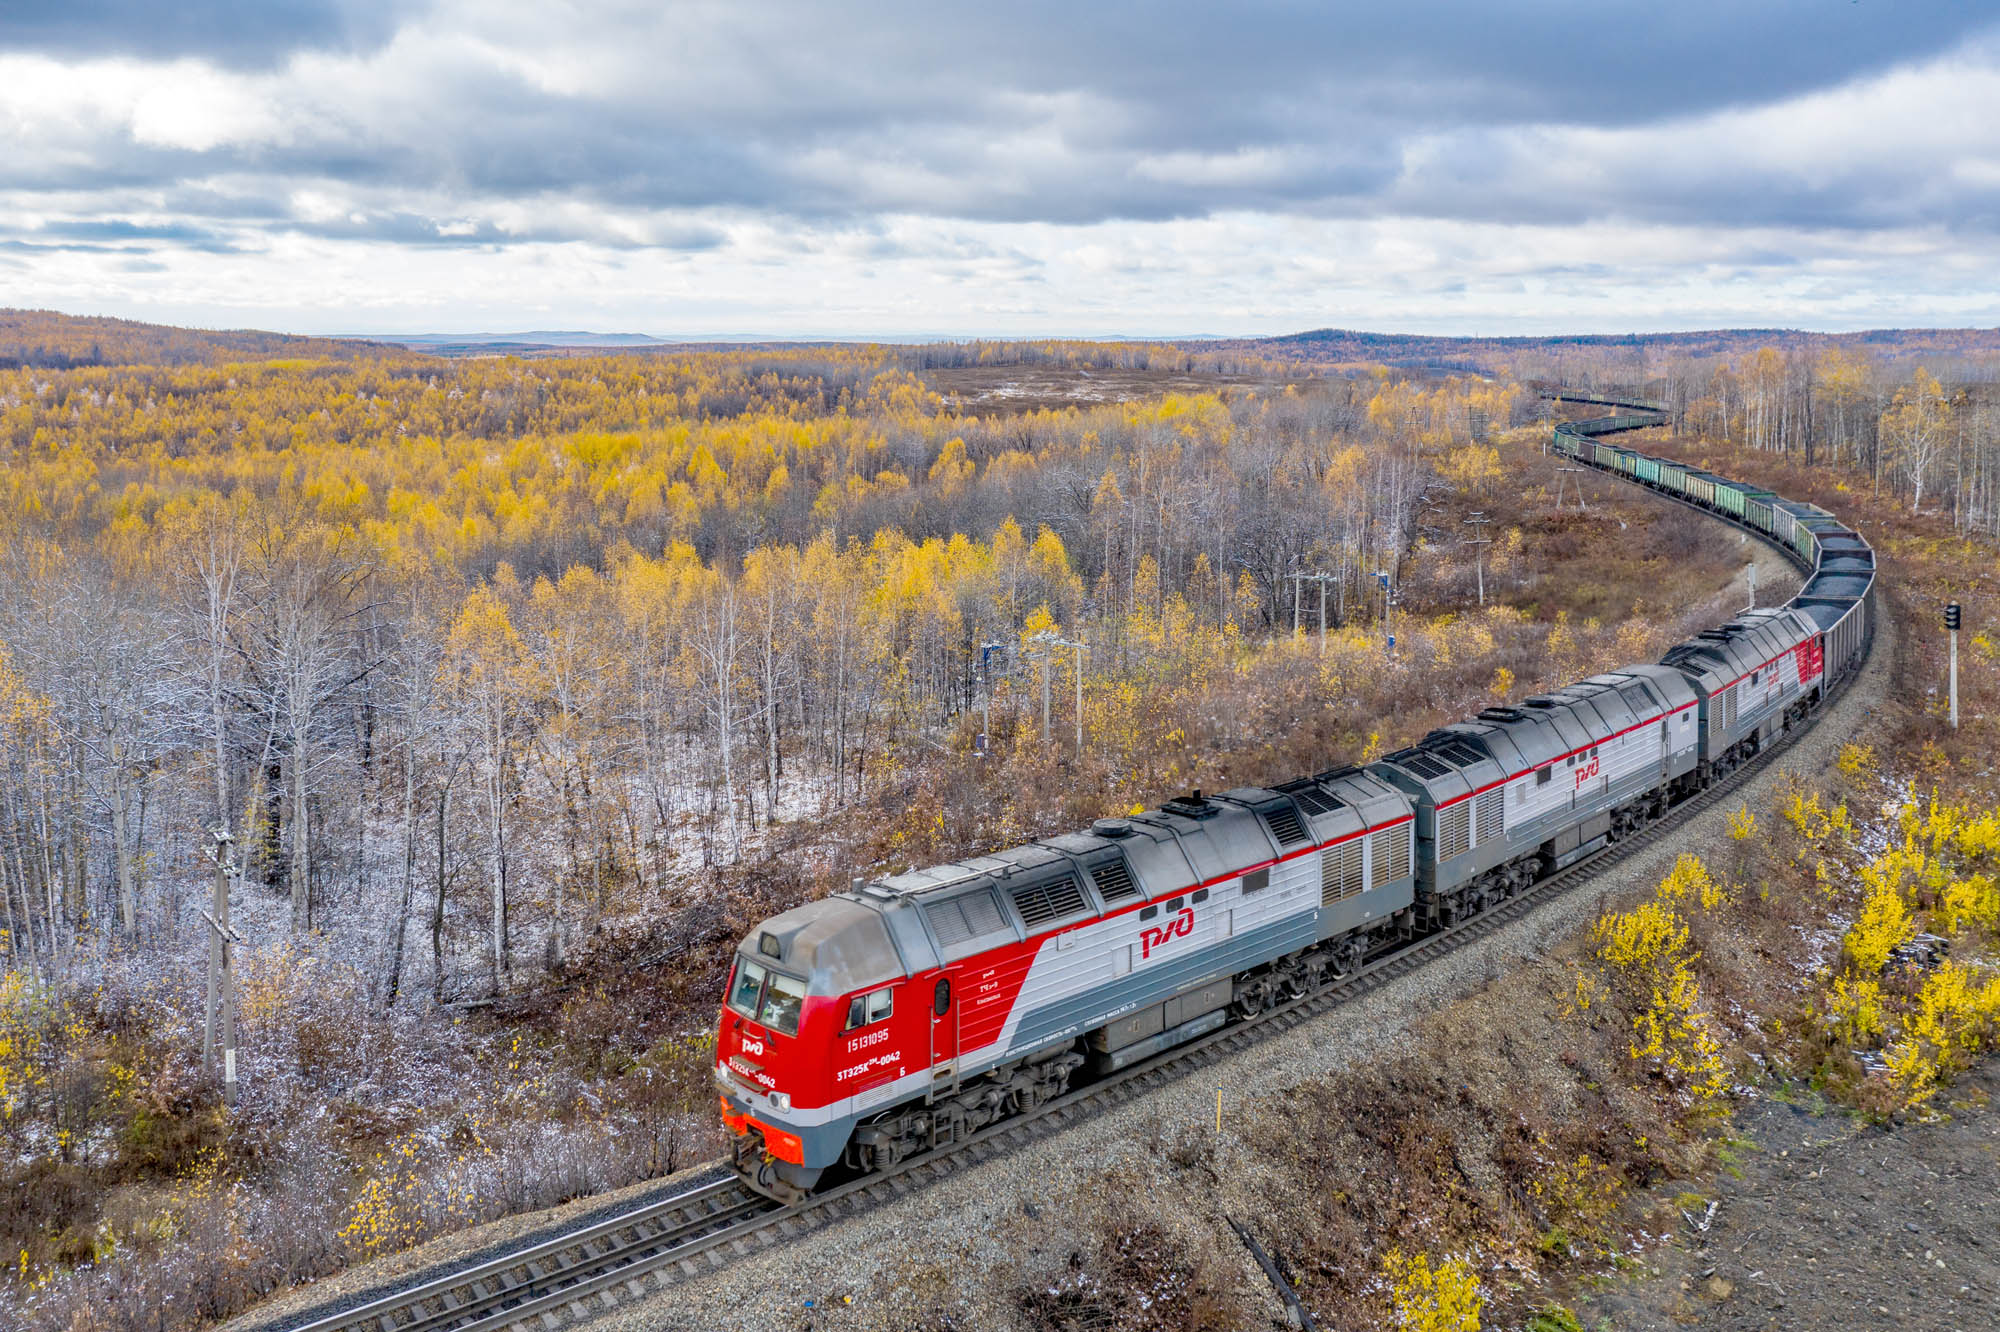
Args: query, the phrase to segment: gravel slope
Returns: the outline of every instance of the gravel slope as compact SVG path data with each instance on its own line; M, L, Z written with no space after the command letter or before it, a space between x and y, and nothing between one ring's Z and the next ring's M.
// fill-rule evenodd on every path
M1743 1159L1741 1180L1723 1176L1710 1189L1716 1208L1704 1231L1688 1226L1675 1247L1650 1254L1655 1270L1643 1279L1579 1301L1576 1310L1589 1327L1604 1319L1621 1332L1664 1332L1689 1327L1738 1332L1769 1328L1864 1329L1903 1327L1980 1332L2000 1326L2000 1200L2000 1065L1990 1062L1952 1088L1949 1121L1882 1131L1840 1114L1820 1115L1764 1100L1748 1107L1739 1130L1758 1148Z
M1057 1271L1073 1244L1064 1226L1042 1224L1039 1204L1052 1195L1051 1183L1115 1161L1144 1166L1165 1134L1183 1125L1213 1123L1219 1088L1226 1121L1218 1155L1225 1160L1234 1145L1227 1127L1230 1106L1404 1047L1409 1015L1430 1011L1535 958L1595 918L1603 905L1628 903L1651 892L1681 851L1723 844L1729 803L1700 814L1680 832L1490 937L1348 1005L1093 1121L894 1201L605 1316L592 1329L740 1329L863 1328L897 1326L909 1310L940 1304L961 1309L965 1327L1007 1327L1012 1312L980 1304L982 1275L996 1268L1034 1277ZM1842 744L1866 734L1884 699L1895 651L1894 626L1884 622L1867 667L1819 723L1774 767L1756 773L1741 790L1743 799L1755 804L1773 795L1786 768L1810 775L1830 767ZM1774 574L1760 572L1760 605L1781 597Z

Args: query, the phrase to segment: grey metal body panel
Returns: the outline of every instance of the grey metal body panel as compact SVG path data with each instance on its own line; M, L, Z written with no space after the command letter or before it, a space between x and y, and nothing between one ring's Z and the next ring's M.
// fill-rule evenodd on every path
M842 896L802 905L761 922L739 945L739 955L780 971L806 979L809 994L836 995L906 977L908 971L879 910ZM775 941L779 952L775 957L760 952L760 942L767 934Z
M1005 1049L966 1066L968 1074L1102 1026L1122 1014L1159 1003L1210 980L1225 977L1302 948L1316 941L1313 914L1306 911L1234 936L1151 969L1131 974L1053 1004L1025 1011Z

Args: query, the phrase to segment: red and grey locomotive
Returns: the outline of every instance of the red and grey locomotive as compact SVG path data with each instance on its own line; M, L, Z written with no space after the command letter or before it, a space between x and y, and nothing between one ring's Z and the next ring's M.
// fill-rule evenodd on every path
M1074 1078L1117 1069L1351 974L1378 949L1480 912L1660 816L1677 800L1738 766L1803 717L1853 659L1872 569L1839 597L1810 583L1792 607L1746 613L1669 651L1661 664L1637 664L1446 727L1366 767L1333 770L1283 785L1172 799L1154 810L964 861L885 878L779 914L748 933L733 960L718 1034L716 1074L738 1169L761 1190L787 1201L809 1193L829 1170L876 1171L1064 1095Z

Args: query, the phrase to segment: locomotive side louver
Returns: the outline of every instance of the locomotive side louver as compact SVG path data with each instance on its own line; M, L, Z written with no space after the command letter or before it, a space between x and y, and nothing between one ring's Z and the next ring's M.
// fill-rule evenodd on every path
M1472 805L1470 801L1462 801L1448 808L1439 810L1436 817L1436 859L1441 862L1463 854L1470 848L1470 837Z
M1363 889L1363 843L1361 838L1356 837L1322 851L1322 905L1328 905L1359 894Z
M1481 843L1491 840L1497 840L1503 835L1504 801L1504 787L1496 786L1481 793L1477 799L1476 838Z
M1371 883L1378 886L1393 880L1406 877L1411 873L1410 858L1410 828L1408 824L1398 827L1379 830L1371 834L1372 850Z
M1012 898L1026 925L1032 927L1082 912L1086 904L1081 888L1073 879L1065 878L1050 884L1025 887L1012 891Z
M1107 903L1137 895L1138 891L1125 864L1121 860L1096 866L1092 871L1092 876L1100 896Z
M1309 840L1296 813L1288 806L1281 806L1267 812L1265 816L1273 833L1282 847L1305 843Z

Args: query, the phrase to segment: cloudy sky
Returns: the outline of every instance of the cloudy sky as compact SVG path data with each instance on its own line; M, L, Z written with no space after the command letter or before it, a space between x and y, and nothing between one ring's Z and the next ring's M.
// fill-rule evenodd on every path
M343 333L583 328L681 335L1259 334L1323 326L1486 334L1717 326L2000 325L2000 5L1933 0L1571 0L984 3L600 0L0 0L0 303L187 323Z

